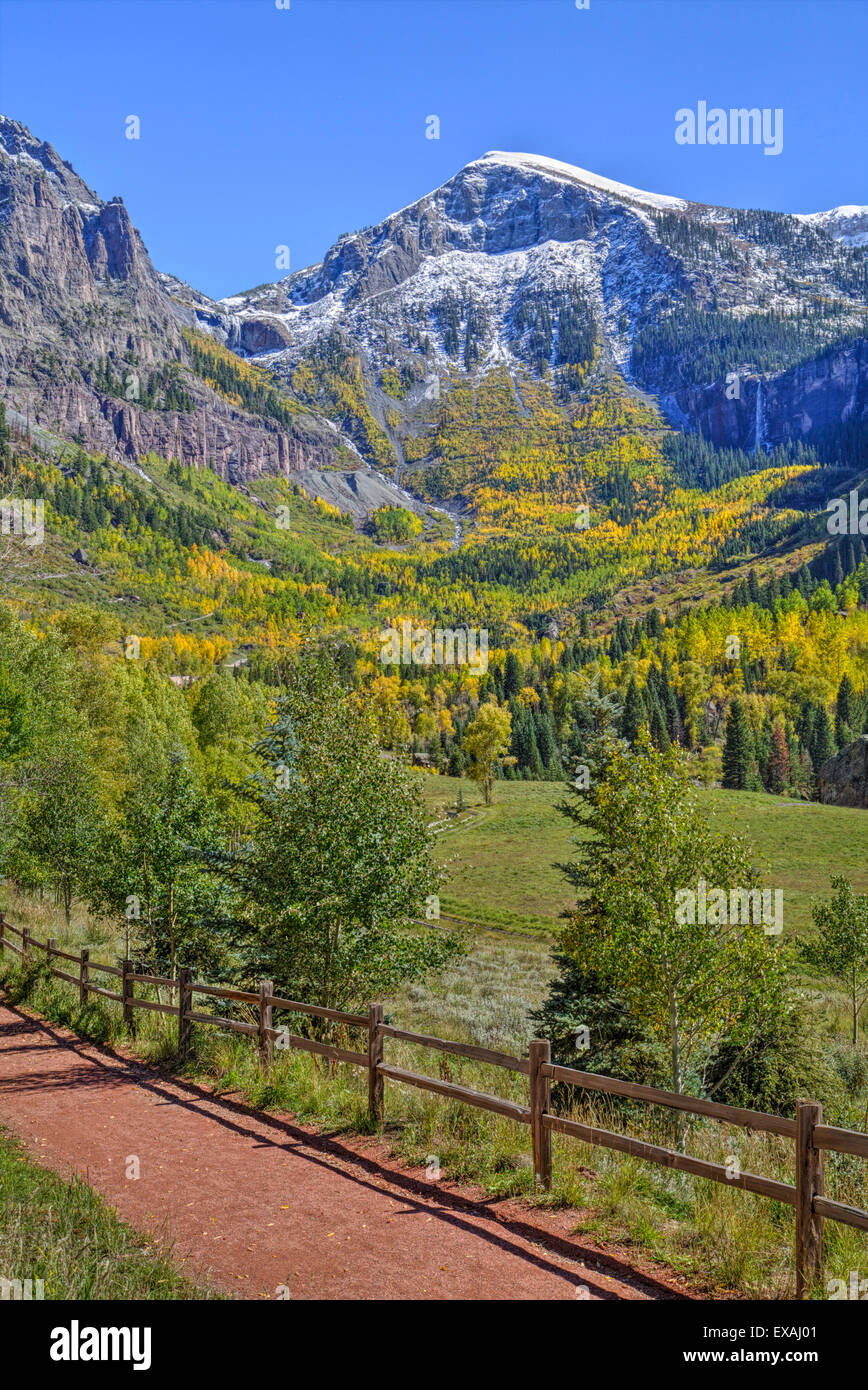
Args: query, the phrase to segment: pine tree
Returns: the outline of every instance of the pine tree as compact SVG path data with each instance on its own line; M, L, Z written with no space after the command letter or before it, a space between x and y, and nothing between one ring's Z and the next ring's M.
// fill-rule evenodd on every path
M540 709L534 720L537 747L543 768L547 771L554 771L558 762L556 744L552 722L549 714Z
M641 725L646 722L646 710L635 679L631 676L626 695L620 730L621 736L631 745L635 742Z
M659 702L655 701L651 714L650 725L650 731L653 742L663 752L670 747L671 742Z
M512 719L512 731L510 752L516 759L519 771L537 776L542 776L542 762L537 742L533 718L518 701L512 700L509 707Z
M813 741L810 751L815 772L819 773L821 765L834 754L835 750L831 721L824 705L819 705L816 710L813 733Z
M506 657L504 673L504 693L507 699L517 695L523 686L523 674L520 663L514 652L510 650Z
M840 549L836 547L831 566L831 583L833 588L836 588L843 583L844 575L841 559Z
M744 707L739 700L734 700L730 709L726 727L725 745L723 755L723 788L737 790L744 790L750 787L753 752L753 740Z

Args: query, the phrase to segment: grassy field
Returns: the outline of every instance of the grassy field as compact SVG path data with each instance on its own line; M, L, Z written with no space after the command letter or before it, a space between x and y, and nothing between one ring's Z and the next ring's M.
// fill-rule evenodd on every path
M554 808L565 797L562 783L504 781L496 783L494 805L485 809L479 789L473 782L427 774L422 781L426 803L438 814L454 807L460 784L467 809L438 832L438 857L449 875L440 895L442 913L513 932L548 935L556 928L560 913L571 904L570 891L554 864L571 858L571 823ZM789 800L764 794L699 789L696 796L719 830L739 834L753 844L766 886L784 890L784 935L801 933L811 924L811 898L830 894L829 873L842 872L862 891L868 891L868 812Z
M427 803L440 814L454 807L460 785L467 810L446 821L438 832L438 858L448 873L440 895L442 911L479 923L521 932L549 934L570 897L554 862L567 860L570 854L570 825L554 808L563 796L563 786L552 783L503 781L496 786L494 805L485 809L479 789L471 782L433 775L424 777L422 784Z
M190 1283L148 1237L123 1224L97 1193L78 1177L68 1181L29 1160L16 1140L0 1131L0 1275L6 1279L42 1281L42 1295L47 1300L191 1300L215 1298L219 1295ZM33 1297L37 1297L38 1284L32 1284Z

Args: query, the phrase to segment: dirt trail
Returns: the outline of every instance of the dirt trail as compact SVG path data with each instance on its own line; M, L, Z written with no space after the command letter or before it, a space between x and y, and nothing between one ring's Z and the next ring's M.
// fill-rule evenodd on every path
M447 1184L426 1181L424 1171L399 1168L379 1141L350 1136L319 1136L283 1115L266 1114L171 1077L111 1049L83 1042L64 1029L0 1003L0 1122L21 1137L33 1157L64 1174L74 1168L105 1196L126 1222L173 1243L175 1256L193 1277L205 1277L236 1297L276 1299L280 1284L301 1299L668 1299L689 1296L671 1276L630 1267L617 1253L569 1235L576 1214L536 1212L515 1203L470 1196ZM131 1157L138 1158L140 1178L126 1177Z

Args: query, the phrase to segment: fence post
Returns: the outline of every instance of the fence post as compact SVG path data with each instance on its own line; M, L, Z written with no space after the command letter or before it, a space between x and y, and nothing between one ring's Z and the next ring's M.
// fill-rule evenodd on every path
M0 912L0 958L2 958L2 953L5 942L5 926L6 926L4 913Z
M266 1070L270 1067L273 1057L273 1041L268 1030L272 1029L273 1013L273 1006L266 1002L269 996L273 995L273 982L269 980L260 980L259 997L259 1053L261 1064Z
M130 977L134 972L134 962L125 959L122 963L122 993L123 1021L129 1027L131 1032L135 1031L134 1012L131 1002L133 995L134 983Z
M814 1147L813 1136L814 1127L822 1123L822 1106L816 1102L799 1100L797 1104L796 1171L796 1298L802 1300L809 1294L814 1283L822 1279L824 1270L824 1221L813 1209L813 1197L824 1195L824 1167L822 1151Z
M53 953L56 946L56 938L48 937L46 943L46 956L49 972L51 972L51 962Z
M82 948L80 952L80 1006L86 1006L87 1002L89 971L89 948Z
M187 1016L192 1008L192 970L188 968L180 968L178 979L179 990L178 999L178 1055L183 1058L188 1053L192 1032L192 1022Z
M22 958L26 963L29 959L30 953L30 939L31 933L29 928L23 928L22 933Z
M547 1190L551 1188L552 1178L552 1142L551 1131L543 1126L542 1117L550 1108L551 1080L540 1072L542 1065L550 1063L551 1045L549 1040L534 1039L529 1044L531 1125L535 1182Z
M382 1030L384 1012L382 1003L370 1003L369 1010L368 1049L369 1083L369 1117L372 1124L378 1126L384 1121L384 1078L379 1068L383 1061L384 1053L384 1037Z

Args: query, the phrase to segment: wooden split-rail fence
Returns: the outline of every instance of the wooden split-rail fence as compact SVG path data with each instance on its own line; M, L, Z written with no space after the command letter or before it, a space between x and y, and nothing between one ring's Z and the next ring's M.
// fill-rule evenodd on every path
M27 961L34 949L46 952L50 974L78 987L82 1005L91 993L121 1004L125 1023L134 1031L136 1008L178 1017L178 1054L188 1052L193 1024L213 1025L255 1038L264 1068L271 1065L275 1043L368 1070L369 1114L375 1125L383 1121L385 1080L423 1089L530 1126L536 1183L547 1189L552 1183L552 1134L558 1133L787 1204L795 1209L796 1298L804 1298L823 1281L825 1218L868 1231L868 1212L824 1196L824 1152L831 1151L868 1159L868 1134L823 1124L821 1104L799 1100L795 1119L739 1108L553 1064L548 1040L532 1040L526 1060L485 1048L400 1029L385 1023L382 1003L371 1003L367 1014L356 1014L275 996L272 981L262 980L257 993L195 982L189 969L181 969L177 980L138 971L131 960L114 967L91 960L87 947L75 954L58 949L55 940L38 941L27 928L13 927L0 913L0 944ZM794 1183L786 1183L719 1164L551 1113L552 1082L659 1106L795 1141ZM529 1101L526 1105L386 1063L385 1040L397 1040L503 1068L528 1077ZM275 1010L321 1018L368 1032L367 1052L348 1050L273 1027ZM193 1009L195 995L250 1004L258 1008L258 1022L249 1023ZM166 987L177 992L177 1005L135 997L135 984ZM91 982L94 970L120 980L119 991ZM57 959L78 966L75 974L51 964Z

